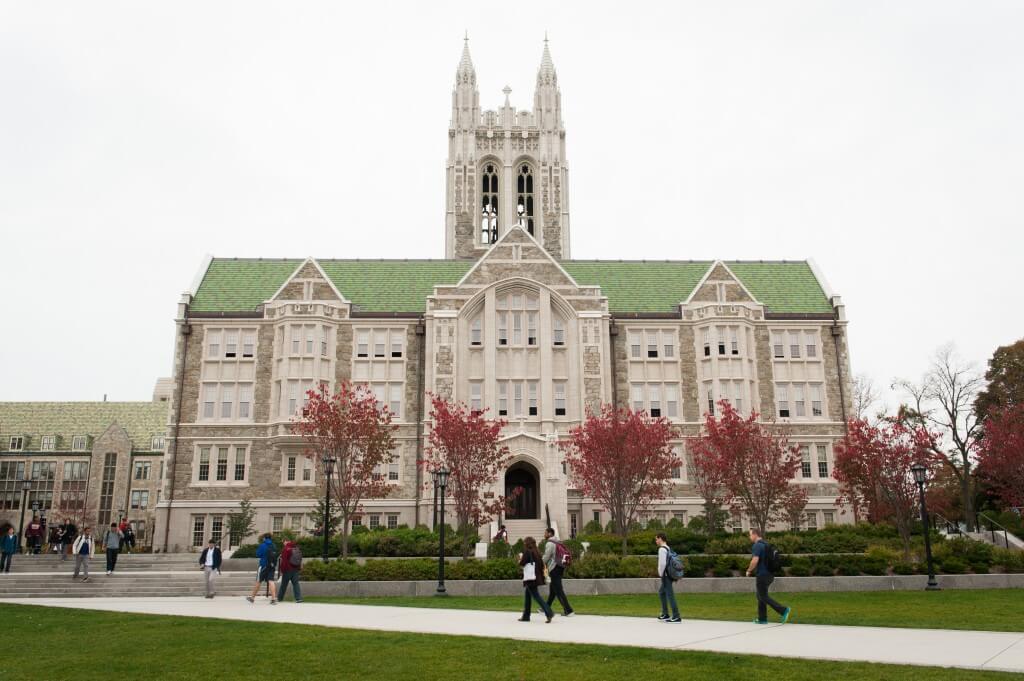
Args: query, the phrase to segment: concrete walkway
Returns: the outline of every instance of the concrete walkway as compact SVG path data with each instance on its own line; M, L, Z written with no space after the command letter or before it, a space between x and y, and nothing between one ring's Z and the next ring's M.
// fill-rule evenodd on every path
M518 613L504 612L285 602L272 607L262 598L254 605L237 596L209 600L198 598L1 599L5 603L137 613L315 625L368 630L477 636L549 642L632 646L661 649L768 655L783 657L950 667L1024 672L1024 633L856 627L787 624L759 625L730 621L691 620L678 624L662 623L653 618L575 615L570 618L558 617L549 625L536 613L530 623L517 622Z

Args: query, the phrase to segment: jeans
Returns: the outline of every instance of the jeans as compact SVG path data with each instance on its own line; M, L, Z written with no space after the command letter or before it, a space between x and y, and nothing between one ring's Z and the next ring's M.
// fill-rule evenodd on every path
M10 572L11 565L13 553L4 553L0 554L0 571L5 572Z
M106 548L106 570L109 572L113 572L115 568L119 552L119 548Z
M552 569L549 574L550 582L547 604L549 608L557 597L562 607L565 614L573 613L573 610L569 603L564 590L562 582L565 567L559 565Z
M294 600L298 602L302 601L300 582L299 578L300 574L298 570L281 572L281 579L277 597L279 601L283 601L289 582L292 584L294 593Z
M66 546L64 542L59 542L55 545L57 551L61 556L61 560L66 560Z
M78 577L80 571L84 571L84 577L88 579L89 573L89 562L90 556L87 554L75 554L75 568L73 577Z
M777 613L781 616L785 612L786 607L780 604L770 597L768 593L770 585L774 582L774 576L770 575L758 575L756 578L756 591L758 603L758 620L763 622L767 620L767 607L769 606Z
M531 598L537 603L541 610L549 618L553 616L553 612L546 602L542 598L539 593L538 588L535 584L530 584L524 583L524 605L522 619L529 621L531 613Z
M667 617L669 614L669 605L671 605L671 613L673 618L679 618L680 616L674 592L674 587L673 582L668 576L661 576L661 585L659 589L659 595L661 603L661 615Z

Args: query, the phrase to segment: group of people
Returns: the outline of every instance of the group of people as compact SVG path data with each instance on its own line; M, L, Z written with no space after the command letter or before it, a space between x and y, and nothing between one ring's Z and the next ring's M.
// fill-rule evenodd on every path
M300 580L303 558L301 549L293 540L286 540L279 555L272 539L272 535L268 533L262 536L256 554L258 561L257 578L251 593L245 600L253 604L261 588L265 589L271 605L274 605L286 595L289 584L292 586L295 603L302 603ZM216 593L215 586L216 576L220 574L222 555L215 538L211 537L199 558L199 565L204 574L205 597L212 600Z
M534 538L529 536L524 539L524 551L520 555L519 564L523 571L524 599L523 613L519 621L529 623L532 609L532 602L536 602L549 624L554 616L552 605L556 598L562 607L564 617L574 614L561 584L565 570L572 562L571 552L556 538L553 528L547 528L544 535L546 542L542 555ZM778 553L765 541L760 530L750 529L749 536L752 543L751 560L746 570L747 577L754 576L757 599L757 618L752 621L756 624L768 624L767 611L769 607L779 615L783 624L789 621L793 610L771 598L769 589L774 580L772 560ZM678 623L682 621L673 586L683 575L682 562L669 545L666 534L660 532L655 535L655 542L658 547L658 575L660 579L659 596L661 604L661 612L657 620L668 623ZM550 579L548 598L544 601L539 592L539 587L545 584L546 576Z
M73 578L77 578L80 572L84 572L84 579L88 579L88 564L86 556L90 558L95 552L95 540L91 534L91 528L85 528L80 535L77 526L68 518L62 523L51 527L48 538L49 550L61 556L61 561L67 561L69 551L75 557L76 569ZM135 545L135 532L126 518L119 523L112 522L102 541L106 554L106 575L114 573L118 555L122 552L131 553ZM5 533L0 537L0 573L10 573L14 555L21 552L21 543L13 526L8 526ZM42 538L46 534L44 523L35 515L25 529L26 553L38 554L42 552L43 545ZM87 536L88 550L83 549L83 543L80 539Z
M85 526L81 534L76 534L70 542L71 554L74 558L74 571L71 579L77 579L82 574L82 581L86 583L89 579L89 565L96 552L97 542L93 535L91 527ZM102 543L104 547L106 556L106 576L113 575L116 566L118 556L122 550L130 550L125 541L125 534L116 523L112 522L104 535ZM66 559L67 534L63 538L64 543L61 549L62 560Z

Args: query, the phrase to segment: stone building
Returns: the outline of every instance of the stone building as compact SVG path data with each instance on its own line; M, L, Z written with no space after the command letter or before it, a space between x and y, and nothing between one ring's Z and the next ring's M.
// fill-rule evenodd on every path
M320 473L302 456L303 446L288 426L307 389L324 382L332 389L343 379L368 385L396 416L398 445L394 462L382 474L395 487L388 498L366 501L363 521L371 526L430 523L432 498L416 462L423 453L428 391L450 397L509 420L504 436L514 460L493 493L523 487L507 517L513 535L539 531L547 518L569 535L594 518L607 523L608 514L573 487L555 442L601 403L623 404L671 419L680 430L679 453L718 400L728 399L741 411L755 410L785 425L804 456L798 482L809 486L808 526L840 521L832 472L832 444L842 436L850 395L845 309L811 261L583 261L570 259L568 170L558 77L545 42L532 111L517 111L507 100L497 111L481 111L474 69L467 44L456 72L446 166L445 260L209 259L179 305L167 472L158 518L158 535L168 548L194 546L222 528L243 495L255 503L258 529L305 528L320 490ZM689 519L703 506L681 465L672 494L651 509L655 517Z
M126 516L134 528L138 545L150 545L154 523L153 513L160 496L159 485L163 475L164 440L168 417L168 402L155 397L153 402L0 402L0 526L9 523L18 528L32 516L33 505L50 522L68 517L78 524L106 525Z

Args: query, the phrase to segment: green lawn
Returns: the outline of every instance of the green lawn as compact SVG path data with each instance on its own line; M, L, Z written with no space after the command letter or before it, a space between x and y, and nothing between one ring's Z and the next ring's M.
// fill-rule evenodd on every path
M585 681L648 678L685 678L748 681L752 679L806 681L834 680L883 681L955 681L1015 679L1016 675L916 667L780 659L695 652L660 651L621 647L535 643L509 640L359 631L308 626L132 614L0 604L0 621L4 622L4 658L0 670L0 679L16 678L20 681L107 681L111 679L159 681L282 679L322 680L353 679L435 681L457 679L516 680L550 678Z
M1024 590L949 590L937 592L914 591L799 593L773 594L778 601L793 608L793 623L815 624L985 630L994 631L1024 631ZM748 621L756 615L756 599L752 594L676 594L683 618ZM510 597L482 597L320 598L309 598L316 601L418 607L521 611L522 596ZM656 617L660 609L657 593L646 595L571 596L570 601L578 614L618 615Z

